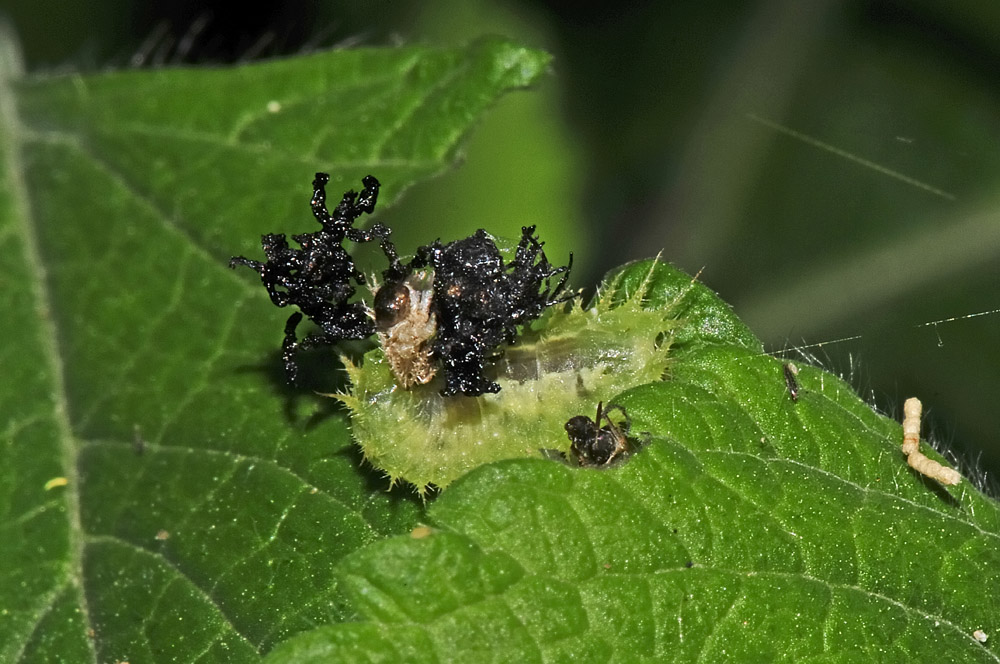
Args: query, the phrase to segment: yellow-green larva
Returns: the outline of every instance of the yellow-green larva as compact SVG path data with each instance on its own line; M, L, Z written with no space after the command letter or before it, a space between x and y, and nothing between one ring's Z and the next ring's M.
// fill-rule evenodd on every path
M439 377L425 385L413 384L407 390L398 385L382 348L370 350L358 365L344 359L351 384L349 392L333 396L351 408L353 433L368 460L395 481L410 481L422 495L431 484L442 488L478 465L507 458L540 456L539 449L569 449L564 427L568 419L632 386L659 380L667 368L669 332L676 322L671 318L671 307L645 308L644 301L656 263L651 261L648 277L635 291L622 296L613 279L586 309L575 301L551 311L530 330L524 331L517 344L505 348L503 355L493 366L493 379L501 386L500 392L472 398L440 396Z

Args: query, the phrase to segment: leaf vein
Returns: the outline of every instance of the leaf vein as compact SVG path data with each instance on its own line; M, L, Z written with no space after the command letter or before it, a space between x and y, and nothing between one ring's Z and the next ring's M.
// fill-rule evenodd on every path
M210 594L189 576L178 566L161 554L155 553L132 543L115 535L103 534L101 535L87 535L85 538L88 543L95 544L108 544L123 547L139 556L152 558L158 563L164 565L178 577L186 581L201 597L206 603L214 608L223 623L231 629L239 638L256 651L256 649L248 637L240 631L232 620ZM173 583L178 579L176 578L169 583Z

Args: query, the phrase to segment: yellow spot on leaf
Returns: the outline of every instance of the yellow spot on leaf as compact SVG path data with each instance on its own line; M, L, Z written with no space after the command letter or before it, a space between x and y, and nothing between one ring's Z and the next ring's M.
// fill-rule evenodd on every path
M56 477L51 479L45 483L44 488L46 491L50 490L54 488L65 486L69 483L66 477Z
M432 529L427 526L418 526L412 529L410 534L411 538L416 539L422 539L427 537L432 534Z

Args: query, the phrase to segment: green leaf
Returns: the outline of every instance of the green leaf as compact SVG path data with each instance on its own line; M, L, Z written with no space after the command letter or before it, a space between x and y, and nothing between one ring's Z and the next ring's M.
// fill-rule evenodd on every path
M249 661L292 633L354 615L333 572L336 562L367 543L411 528L423 509L360 468L343 413L332 402L284 388L276 354L285 313L272 309L258 279L225 268L231 254L259 254L258 235L267 232L301 232L313 224L308 204L314 172L331 172L333 193L357 186L369 171L384 183L380 205L391 204L408 184L449 167L469 126L499 95L537 80L549 56L500 40L483 40L463 49L404 48L336 51L233 68L115 72L91 75L33 76L21 73L9 30L3 29L0 60L0 235L5 247L0 269L4 380L0 389L0 529L0 661Z
M996 633L1000 583L1000 508L966 481L949 490L909 469L900 451L902 427L869 408L839 379L814 367L800 367L798 400L790 398L781 362L748 343L726 306L703 290L702 302L681 316L668 379L637 387L614 398L631 414L633 436L646 439L642 449L619 467L601 470L541 460L511 460L483 466L455 482L428 510L429 528L376 543L344 558L338 572L349 601L364 621L323 627L278 645L267 662L423 661L432 662L680 661L939 662L997 661L995 638L980 644L972 632ZM680 279L663 269L663 292L649 302L669 302ZM648 272L648 263L626 268L624 282Z

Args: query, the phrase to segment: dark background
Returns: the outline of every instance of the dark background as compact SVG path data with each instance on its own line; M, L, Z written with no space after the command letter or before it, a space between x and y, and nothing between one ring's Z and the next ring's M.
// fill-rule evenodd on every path
M508 96L478 127L457 170L410 190L402 204L382 215L408 248L425 239L427 224L449 240L481 227L513 235L521 224L538 224L552 259L576 252L575 285L593 286L608 267L659 252L718 291L772 349L802 360L795 347L852 382L866 399L896 418L904 398L918 395L930 412L927 434L992 476L1000 467L1000 313L932 325L923 323L1000 308L1000 2L880 2L863 0L640 2L623 9L554 1L462 2L284 2L263 13L246 12L243 4L209 3L52 2L19 0L0 4L19 32L29 71L36 72L244 62L333 46L415 43L458 44L485 33L502 34L554 53L553 74L535 93Z

